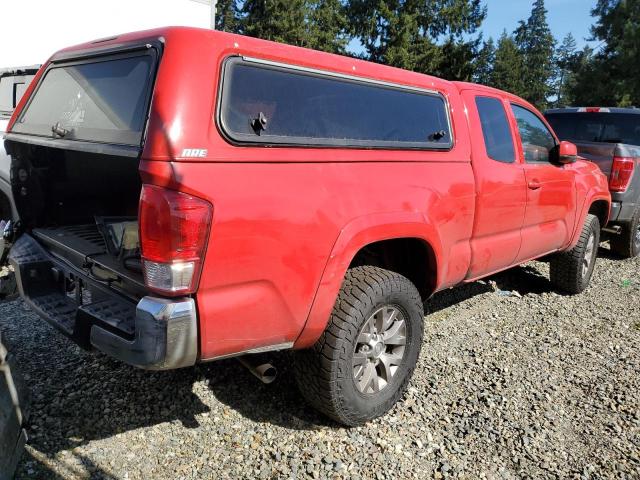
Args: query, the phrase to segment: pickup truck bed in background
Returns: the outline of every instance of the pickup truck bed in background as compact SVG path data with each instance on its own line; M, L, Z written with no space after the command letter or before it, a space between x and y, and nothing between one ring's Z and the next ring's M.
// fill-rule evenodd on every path
M1 139L4 134L10 118L16 106L35 75L39 68L39 64L34 66L10 68L0 68L0 220L17 219L17 214L11 193L10 176L10 158L6 153L4 147L4 143Z
M547 111L545 115L561 140L571 141L577 145L579 155L596 164L608 178L612 199L609 229L615 232L611 238L612 250L624 257L634 257L640 254L640 173L637 173L640 160L640 109L634 108L566 108Z

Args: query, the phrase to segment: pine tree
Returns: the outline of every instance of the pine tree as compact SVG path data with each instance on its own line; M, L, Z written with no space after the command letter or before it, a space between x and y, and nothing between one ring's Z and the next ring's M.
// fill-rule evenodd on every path
M556 96L557 94L556 106L562 106L565 99L564 93L566 86L572 84L573 81L571 73L572 64L576 61L576 43L575 39L571 33L566 35L561 44L557 49L555 55L556 79Z
M347 44L349 39L346 34L347 22L343 0L244 0L239 11L238 31L247 35L288 44L336 53L345 53Z
M572 80L566 84L563 103L566 105L581 106L598 105L617 105L616 94L621 87L614 82L602 59L595 54L594 50L587 46L576 54L574 59L571 63L570 67L569 78Z
M487 85L491 85L493 68L495 62L496 52L495 44L493 38L490 37L487 41L483 43L483 46L480 50L474 62L474 67L475 71L473 79L476 83Z
M306 22L308 15L308 2L304 0L244 0L241 11L241 29L244 34L254 37L299 46L307 46L309 34Z
M524 64L523 57L518 48L513 37L509 36L505 29L500 38L495 53L495 59L490 78L490 85L496 88L501 89L521 96L525 93L525 87L523 77Z
M215 19L216 29L222 31L234 33L240 33L240 28L238 0L218 0L216 6L216 15Z
M592 29L593 39L601 41L602 49L581 64L575 73L576 83L571 92L575 99L584 104L593 104L619 106L640 105L640 76L637 69L640 64L640 0L599 0L591 14L598 18Z
M555 47L555 40L551 33L546 17L547 13L543 0L535 0L530 16L526 22L521 21L515 32L515 41L524 59L523 68L524 87L523 97L541 109L545 109L547 105L547 99L552 94L554 69L553 58Z
M364 58L373 61L453 79L469 80L473 72L472 60L477 53L479 40L472 37L486 16L486 8L482 6L481 0L433 0L429 1L409 0L349 0L347 9L351 32L363 46L365 51Z
M346 46L348 42L348 38L346 32L348 25L345 8L343 4L342 0L315 0L310 3L309 20L310 35L308 47L329 52L343 54L346 52Z

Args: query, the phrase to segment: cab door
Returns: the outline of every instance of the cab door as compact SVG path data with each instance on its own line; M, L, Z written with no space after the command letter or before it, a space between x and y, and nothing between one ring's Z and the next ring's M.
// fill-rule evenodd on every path
M513 126L506 111L510 105L499 97L486 90L466 90L461 93L466 103L472 146L472 161L476 184L476 209L471 246L471 265L466 278L469 281L509 267L513 264L521 247L521 229L523 224L526 206L526 181L523 167L518 158Z
M557 145L556 139L545 123L536 113L521 105L512 104L511 108L516 122L520 139L520 154L523 164L527 187L527 203L522 234L522 244L517 261L521 262L559 250L565 246L572 232L576 213L576 196L575 173L563 165L553 162L554 151Z

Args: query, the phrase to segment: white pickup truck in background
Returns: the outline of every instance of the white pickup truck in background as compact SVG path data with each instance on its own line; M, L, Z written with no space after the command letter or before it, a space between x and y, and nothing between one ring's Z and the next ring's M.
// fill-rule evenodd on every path
M37 72L39 65L35 65L28 67L21 67L0 69L0 138L3 136L10 118L15 108L29 84L32 80ZM4 147L4 142L0 140L0 220L5 220L16 219L17 215L11 193L10 176L10 158L6 153Z

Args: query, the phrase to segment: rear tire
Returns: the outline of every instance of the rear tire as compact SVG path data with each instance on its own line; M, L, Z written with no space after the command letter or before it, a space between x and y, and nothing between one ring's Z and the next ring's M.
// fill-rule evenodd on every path
M570 250L558 254L553 257L550 263L550 280L555 286L566 293L577 294L585 290L589 284L595 265L597 256L600 238L600 224L598 219L595 215L587 214L578 243Z
M621 233L617 235L612 236L610 242L612 251L623 258L633 258L640 255L640 208L637 208L630 223L624 225Z
M310 404L322 413L347 426L357 426L382 415L392 408L404 392L415 368L422 343L424 313L422 300L416 288L408 279L397 273L372 266L361 266L348 270L326 329L313 347L307 350L296 352L294 372L301 393Z

